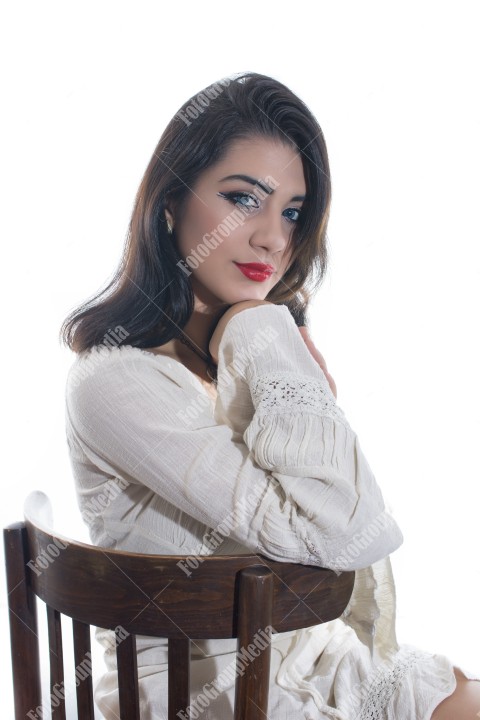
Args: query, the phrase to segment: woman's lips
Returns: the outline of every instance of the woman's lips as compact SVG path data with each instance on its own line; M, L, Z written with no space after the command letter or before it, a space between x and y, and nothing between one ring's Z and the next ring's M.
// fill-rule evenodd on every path
M272 266L260 263L255 263L241 264L235 262L240 271L247 277L252 280L259 282L263 281L267 279L271 276L275 269Z

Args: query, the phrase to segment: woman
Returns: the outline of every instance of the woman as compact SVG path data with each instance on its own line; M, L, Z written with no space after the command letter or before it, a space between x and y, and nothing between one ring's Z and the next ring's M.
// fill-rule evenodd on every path
M322 131L307 107L286 86L264 75L249 73L217 82L186 102L167 126L150 161L136 197L124 257L114 279L105 290L67 318L61 331L66 344L78 354L69 374L66 397L67 436L79 504L94 544L140 552L197 556L255 551L274 559L358 572L351 601L340 619L304 630L273 636L269 712L270 718L411 718L417 720L474 717L480 706L479 678L452 666L448 658L397 643L395 633L395 592L389 556L402 542L402 535L384 500L355 434L336 401L336 387L323 358L307 334L306 316L310 299L324 277L327 261L326 236L331 194L328 158ZM205 683L219 683L235 656L236 641L217 640L193 643L191 717L225 720L233 704L234 677L205 708L194 704ZM137 638L142 718L166 718L166 642ZM99 630L108 669L96 689L96 701L107 719L118 716L115 656L110 632Z

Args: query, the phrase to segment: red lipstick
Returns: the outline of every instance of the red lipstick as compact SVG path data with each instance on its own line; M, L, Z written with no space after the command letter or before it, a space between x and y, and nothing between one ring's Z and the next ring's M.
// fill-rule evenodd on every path
M252 280L260 282L265 280L269 278L275 269L270 265L265 264L261 263L250 263L244 264L235 262L240 271L247 277Z

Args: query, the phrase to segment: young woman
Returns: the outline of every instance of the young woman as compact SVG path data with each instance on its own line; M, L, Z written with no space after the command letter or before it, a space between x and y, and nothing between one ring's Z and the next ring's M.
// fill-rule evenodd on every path
M257 552L274 559L357 572L352 598L341 618L305 630L273 635L269 718L428 720L474 718L480 707L480 678L454 667L447 657L397 643L395 632L395 591L389 556L402 542L402 534L388 509L356 435L336 401L336 387L323 358L307 334L306 319L310 298L321 283L327 264L326 234L331 194L328 158L322 131L306 105L284 85L265 75L247 73L215 83L187 101L167 126L150 161L137 194L123 260L109 287L70 315L61 329L65 343L78 354L69 374L66 395L66 431L80 508L95 545L132 551L193 556ZM192 642L192 717L226 720L233 704L235 677L227 672L235 658L236 640ZM139 637L137 642L142 718L166 718L166 641ZM110 632L99 629L96 636L104 645L108 671L96 686L96 702L107 719L118 717L115 653ZM205 683L216 689L206 707L194 704Z

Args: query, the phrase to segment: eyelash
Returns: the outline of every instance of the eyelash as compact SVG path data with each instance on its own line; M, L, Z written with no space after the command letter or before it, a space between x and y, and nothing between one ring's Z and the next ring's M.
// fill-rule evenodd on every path
M251 193L243 192L236 192L224 193L220 192L219 195L223 197L233 204L240 204L242 208L246 208L251 210L258 209L258 205L254 208L249 208L242 203L238 203L235 199L240 197L245 198L253 198L256 202L260 202L257 196ZM289 223L294 224L298 223L300 218L301 213L301 209L292 207L287 209L297 211L298 215L297 220L293 220L289 218L286 218Z

